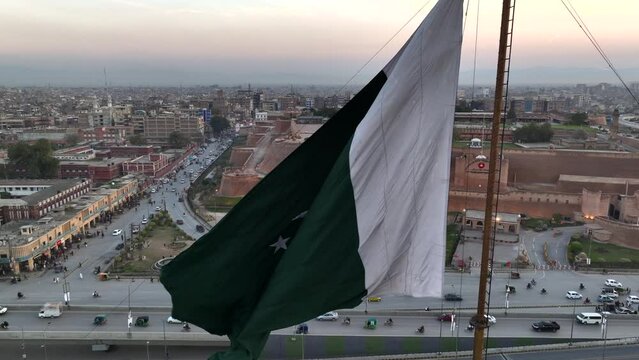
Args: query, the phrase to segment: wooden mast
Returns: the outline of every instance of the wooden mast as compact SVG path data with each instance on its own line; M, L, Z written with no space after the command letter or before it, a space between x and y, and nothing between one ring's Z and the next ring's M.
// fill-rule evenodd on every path
M473 360L482 360L484 351L484 334L488 324L486 317L488 269L493 225L493 213L495 209L495 181L498 168L499 132L503 102L503 95L509 31L509 25L511 10L511 0L503 0L501 21L497 68L494 103L490 150L485 212L482 242L482 249L480 271L480 279L478 293L477 313L470 322L475 325L473 348Z

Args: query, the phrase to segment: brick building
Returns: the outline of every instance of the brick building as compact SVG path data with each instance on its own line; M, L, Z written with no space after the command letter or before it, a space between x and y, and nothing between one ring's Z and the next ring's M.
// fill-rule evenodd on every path
M18 180L0 180L0 192L5 192L11 194L12 199L0 199L0 207L2 214L2 223L14 220L38 219L54 209L88 192L91 186L91 181L86 179L68 180L53 180L45 179L41 180L22 179Z

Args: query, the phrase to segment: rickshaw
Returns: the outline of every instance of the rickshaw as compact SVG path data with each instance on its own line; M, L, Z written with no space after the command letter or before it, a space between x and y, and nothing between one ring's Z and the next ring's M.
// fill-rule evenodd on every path
M373 330L376 329L377 325L377 319L375 318L370 318L365 321L364 328L367 329Z
M93 322L94 325L104 325L107 321L107 316L104 314L98 314L100 315L96 315Z
M510 274L510 278L513 279L520 279L520 273L516 272L511 272Z
M102 272L97 274L97 277L99 281L105 281L109 280L109 274L107 273Z
M295 334L308 334L308 325L305 323L301 323L303 324L298 325L295 331Z
M139 316L136 318L135 325L135 326L140 327L146 327L148 326L149 318L148 316Z
M512 294L516 293L516 288L513 286L506 285L505 289L506 293L510 293Z

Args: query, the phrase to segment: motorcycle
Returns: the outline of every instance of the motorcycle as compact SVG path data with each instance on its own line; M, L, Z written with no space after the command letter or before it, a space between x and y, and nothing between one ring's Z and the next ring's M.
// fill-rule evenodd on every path
M585 289L585 287L583 283L580 283L579 288L581 290Z
M182 330L187 332L190 331L190 327L188 323L186 323L183 325L183 329Z
M98 292L94 291L92 295L93 298L99 298L100 296L100 294Z
M534 286L536 285L536 280L534 279L532 279L530 283Z
M5 329L7 329L9 327L9 323L6 321L4 321L0 323L0 328Z
M386 326L393 326L393 322L392 318L390 318L386 320L384 324Z
M17 294L17 298L20 299L24 298L24 296L22 292L18 292Z
M474 331L475 328L474 327L472 324L468 324L468 326L466 328L467 331Z
M343 320L342 324L347 326L350 325L351 321L352 320L348 317L347 317Z
M419 327L416 331L416 333L420 334L424 334L424 332L425 330L423 325Z
M531 283L528 283L526 287L527 289L531 289L532 287Z
M589 298L587 297L584 301L583 303L586 304L590 304L591 302Z
M543 287L540 293L544 295L548 294L547 293L547 290L544 288Z

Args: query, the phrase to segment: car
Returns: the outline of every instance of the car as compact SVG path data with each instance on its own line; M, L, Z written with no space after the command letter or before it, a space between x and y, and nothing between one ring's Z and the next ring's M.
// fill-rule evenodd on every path
M155 209L155 211L161 211L161 207L157 206Z
M448 322L452 321L454 314L450 313L444 313L438 317L438 321L443 322Z
M115 229L114 231L113 229L112 236L117 236L121 235L123 231L121 230L123 229Z
M169 316L167 319L167 323L172 324L181 324L184 322L180 320L172 317L173 316Z
M337 312L333 311L331 311L317 317L316 320L323 321L334 321L338 320L339 316Z
M370 302L381 302L382 300L382 298L378 296L371 296L373 297L368 297L367 301Z
M450 293L449 293L445 295L444 298L447 301L461 301L463 300L462 297L456 294Z
M179 220L176 220L176 223L179 225L183 225L184 223L185 222L181 219L177 219Z
M496 324L496 318L494 316L487 314L484 315L488 321L489 326L490 325L492 325Z
M633 295L629 295L626 300L630 303L637 304L635 303L639 303L639 296Z
M615 309L615 313L618 314L637 314L637 311L626 307L621 306L623 307L618 307Z
M605 280L604 285L610 287L619 288L623 287L622 283L619 282L614 279L606 279L606 282Z
M151 193L156 193L157 191L157 189L155 188L151 188Z
M580 299L583 297L582 294L579 293L575 291L567 291L566 296L567 299Z
M172 192L176 192L176 188L172 188L171 191Z
M4 314L7 313L8 309L9 308L0 305L0 314Z
M148 219L145 217L144 217L141 222L142 224L146 224L148 223Z
M120 250L124 248L124 243L119 243L117 244L115 249L118 250Z
M201 225L197 224L199 225L196 225L196 231L199 232L204 232L205 230L205 228Z
M597 301L605 303L606 302L613 302L616 300L607 294L600 294L597 299Z
M537 322L532 324L532 327L535 331L540 332L555 332L559 330L560 326L557 322L553 321L540 321L542 322Z
M617 292L610 288L604 288L601 293L602 295L606 295L614 299L617 299L619 296Z

